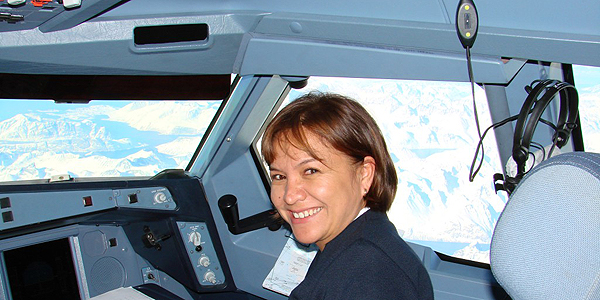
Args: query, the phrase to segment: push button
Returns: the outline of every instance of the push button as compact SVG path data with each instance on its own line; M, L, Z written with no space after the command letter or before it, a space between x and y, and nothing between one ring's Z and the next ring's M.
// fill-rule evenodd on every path
M129 194L128 197L129 203L132 204L137 203L138 201L138 195L136 194Z
M83 196L83 201L84 207L92 206L93 205L92 198L91 196L85 196L84 198Z
M4 223L10 222L14 221L14 219L12 211L8 211L6 212L2 212L2 218Z
M2 198L0 198L0 208L2 209L9 208L11 207L10 198L6 197Z

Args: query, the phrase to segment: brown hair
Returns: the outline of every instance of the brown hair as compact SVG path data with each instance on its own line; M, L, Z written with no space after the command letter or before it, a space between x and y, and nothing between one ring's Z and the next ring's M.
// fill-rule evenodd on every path
M375 175L370 189L365 197L367 207L377 211L385 212L390 208L395 196L397 185L397 174L382 134L376 122L364 108L359 103L352 99L338 94L328 93L312 92L296 99L278 113L265 130L261 145L264 158L269 166L275 159L275 143L288 142L295 147L308 153L315 158L319 159L308 143L306 136L306 131L314 134L337 150L347 155L358 163L363 161L366 156L372 156L375 161Z

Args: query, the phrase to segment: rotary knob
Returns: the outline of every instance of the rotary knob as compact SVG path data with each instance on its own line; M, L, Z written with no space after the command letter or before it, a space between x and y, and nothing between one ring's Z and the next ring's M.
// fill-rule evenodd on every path
M206 268L207 267L210 265L210 260L207 256L203 255L199 258L198 263L199 265Z
M190 243L197 247L201 245L201 235L199 232L193 231L194 232L190 233L189 238L188 238Z
M165 193L161 192L157 192L154 196L154 202L158 204L167 202L168 200L168 199Z
M204 280L210 282L212 284L216 284L217 282L216 276L215 273L209 270L209 271L206 272L204 276Z

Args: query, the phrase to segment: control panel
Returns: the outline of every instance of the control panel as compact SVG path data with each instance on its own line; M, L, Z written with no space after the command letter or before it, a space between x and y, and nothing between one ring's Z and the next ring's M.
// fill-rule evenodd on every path
M102 190L74 191L23 193L0 194L2 217L0 224L0 231L2 230L49 221L111 209L117 207L113 198L113 191L109 189Z
M145 187L129 189L105 189L81 191L53 191L0 194L0 231L7 229L49 221L113 209L118 207L123 208L131 208L174 211L177 205L167 187L155 186L157 187Z
M198 282L203 286L216 286L224 283L225 277L220 265L207 228L205 223L201 222L177 222L180 233L185 243L185 248L196 275Z

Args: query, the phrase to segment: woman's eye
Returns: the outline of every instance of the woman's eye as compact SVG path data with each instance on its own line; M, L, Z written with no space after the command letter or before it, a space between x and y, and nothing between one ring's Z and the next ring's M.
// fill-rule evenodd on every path
M275 181L276 180L281 180L285 178L283 175L279 174L273 174L272 176L271 174L271 179Z
M305 172L305 174L309 175L319 172L317 171L319 170L315 169L310 168L312 169L307 169Z

